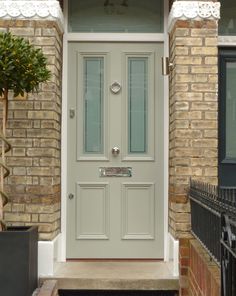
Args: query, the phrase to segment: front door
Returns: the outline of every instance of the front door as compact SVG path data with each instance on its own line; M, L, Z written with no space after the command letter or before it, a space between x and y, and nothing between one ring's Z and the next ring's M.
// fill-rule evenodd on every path
M81 43L71 42L69 46L68 113L69 120L68 127L68 184L67 221L67 258L163 258L163 157L163 80L161 74L161 57L163 53L163 44L159 43Z

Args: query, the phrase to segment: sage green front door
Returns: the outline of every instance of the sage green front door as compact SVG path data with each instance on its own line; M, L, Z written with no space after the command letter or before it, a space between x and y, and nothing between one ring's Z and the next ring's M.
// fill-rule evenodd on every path
M163 80L161 74L161 57L163 53L163 43L77 43L69 43L68 116L68 188L67 211L67 258L163 258L163 117Z

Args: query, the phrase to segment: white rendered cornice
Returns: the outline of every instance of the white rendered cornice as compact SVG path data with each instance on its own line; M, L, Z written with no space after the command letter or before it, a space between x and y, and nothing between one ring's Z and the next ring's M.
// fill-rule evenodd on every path
M220 3L218 2L206 1L178 1L176 0L173 4L169 16L168 23L168 27L169 33L177 20L218 20L220 17Z
M20 0L11 1L0 1L0 19L9 19L44 20L53 20L57 22L61 30L63 31L63 16L61 8L59 2L56 0L50 0L46 1L36 0L31 1L31 0L20 1Z

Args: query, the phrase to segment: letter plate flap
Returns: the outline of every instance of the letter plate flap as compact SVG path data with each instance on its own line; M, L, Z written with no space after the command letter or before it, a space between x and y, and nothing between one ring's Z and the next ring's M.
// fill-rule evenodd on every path
M100 167L99 170L99 176L102 177L132 177L132 168L130 167Z

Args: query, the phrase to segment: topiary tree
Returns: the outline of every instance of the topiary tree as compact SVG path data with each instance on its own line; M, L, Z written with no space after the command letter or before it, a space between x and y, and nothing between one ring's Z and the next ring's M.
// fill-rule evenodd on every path
M41 49L37 49L26 40L20 37L16 37L9 33L0 33L0 95L2 103L2 121L0 137L2 144L0 152L1 157L0 166L0 231L4 229L5 225L3 222L3 207L8 201L7 195L4 192L4 178L9 175L9 171L5 163L5 153L10 150L10 144L6 138L6 128L8 116L8 101L9 91L11 91L15 97L19 95L23 96L26 91L26 93L38 91L40 83L49 80L50 76L50 71L46 68L47 61Z

